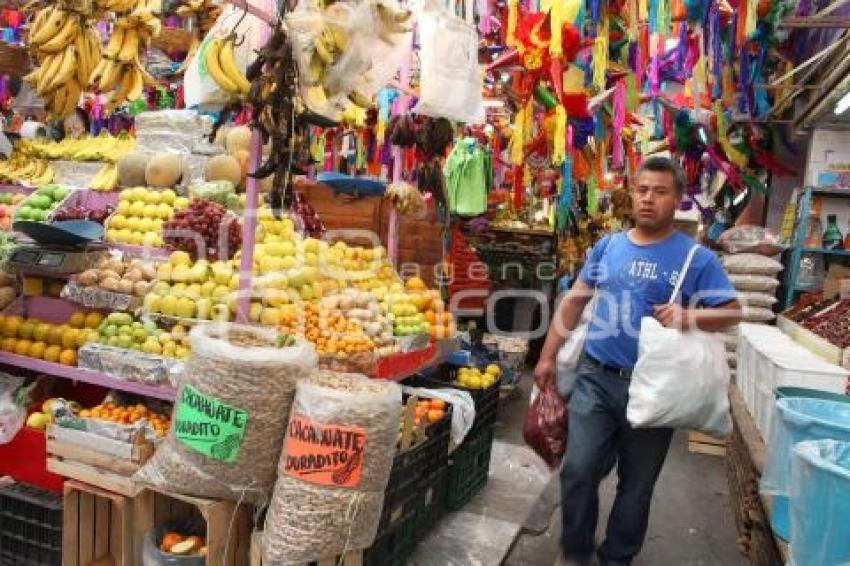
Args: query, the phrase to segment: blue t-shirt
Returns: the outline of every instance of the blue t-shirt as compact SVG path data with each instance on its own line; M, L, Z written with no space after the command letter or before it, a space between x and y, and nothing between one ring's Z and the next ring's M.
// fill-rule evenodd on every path
M662 241L647 245L636 245L624 232L608 236L595 245L578 279L597 290L596 306L589 325L585 348L590 356L607 365L622 368L633 368L636 362L641 319L646 316L653 316L653 306L666 304L672 295L678 275L695 241L678 231ZM683 283L679 303L688 307L717 307L735 299L737 295L717 257L708 249L701 247L696 251Z

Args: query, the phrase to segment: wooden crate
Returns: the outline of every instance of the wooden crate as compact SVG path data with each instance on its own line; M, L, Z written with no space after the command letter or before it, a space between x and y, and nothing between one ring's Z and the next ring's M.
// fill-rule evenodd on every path
M63 540L62 552L63 556L63 566L87 566L95 560L100 564L113 564L117 566L133 566L139 563L135 558L132 533L133 517L133 506L130 498L74 480L67 480L64 485Z
M249 562L250 539L253 527L251 506L230 501L213 500L183 495L161 490L145 489L134 498L134 509L133 538L140 549L147 534L155 527L170 520L193 515L200 515L206 523L205 539L208 551L208 564L218 566L247 566ZM138 552L139 564L142 555Z
M363 550L351 551L342 556L323 559L315 563L318 566L362 566L363 562ZM254 531L251 536L250 543L250 566L263 566L262 558L261 543L262 531ZM305 562L304 566L308 566Z
M726 454L726 441L695 431L688 431L687 435L688 443L688 451L692 453L697 453L724 457Z
M135 497L141 489L130 477L149 459L153 452L153 445L138 434L133 443L122 442L91 433L50 425L46 431L48 457L47 468L51 472L92 485L96 485L102 488L126 497Z

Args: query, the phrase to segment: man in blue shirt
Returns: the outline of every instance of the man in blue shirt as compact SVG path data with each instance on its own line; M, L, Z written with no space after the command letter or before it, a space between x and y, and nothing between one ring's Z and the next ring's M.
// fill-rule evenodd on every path
M594 549L594 538L598 517L598 491L601 480L617 465L618 483L615 501L608 520L605 540L596 552L602 565L629 565L641 549L646 533L653 489L664 462L674 430L667 428L632 429L626 418L630 375L637 359L640 322L643 316L655 316L665 327L719 331L740 321L741 310L734 289L714 253L699 247L683 281L680 300L668 304L681 268L694 241L673 228L674 215L682 200L685 183L684 174L675 163L662 157L647 158L639 172L633 196L634 229L609 236L597 243L575 284L557 308L534 374L539 387L548 386L555 378L556 356L595 291L597 298L568 410L569 415L567 449L561 469L562 551L558 564L590 564Z

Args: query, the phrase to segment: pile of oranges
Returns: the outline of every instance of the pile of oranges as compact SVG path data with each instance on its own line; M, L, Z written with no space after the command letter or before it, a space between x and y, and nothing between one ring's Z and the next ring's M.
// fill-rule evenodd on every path
M77 366L77 349L96 337L96 329L103 317L100 313L79 311L72 314L68 321L62 324L51 324L35 318L26 318L16 315L0 316L0 333L3 337L0 343L0 350L7 352L70 366Z
M316 304L304 302L304 317L300 322L296 318L286 319L281 326L282 331L288 334L299 334L316 345L317 354L337 357L343 359L355 354L372 352L375 346L373 341L366 335L360 321L346 319L339 310L325 310Z
M170 418L165 415L152 411L142 404L122 406L109 402L87 409L82 409L77 416L84 418L89 418L128 425L133 424L145 418L158 437L164 437L170 427Z
M418 401L414 413L414 423L418 425L423 423L432 424L438 422L444 417L446 409L446 402L440 399L426 399Z

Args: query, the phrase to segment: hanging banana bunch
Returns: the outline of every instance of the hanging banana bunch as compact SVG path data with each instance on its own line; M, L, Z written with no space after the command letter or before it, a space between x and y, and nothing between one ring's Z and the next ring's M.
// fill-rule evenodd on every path
M221 7L213 3L212 0L191 0L176 8L176 14L191 22L188 28L192 35L191 44L183 62L175 74L183 74L188 67L189 63L196 54L201 44L201 38L205 37L217 20L221 12Z
M155 78L150 75L139 59L139 49L149 47L151 38L160 34L162 25L160 20L152 10L152 2L139 0L129 14L116 18L111 35L104 50L102 59L91 75L91 82L104 94L109 93L109 99L106 105L107 109L112 109L124 103L133 101L142 97L145 85L152 86L158 84Z
M67 9L62 2L37 10L30 26L29 42L35 64L34 70L23 78L45 101L47 110L51 117L62 118L73 113L77 106L82 92L90 86L90 76L101 60L101 39L96 29L87 19L92 13Z
M236 35L232 33L223 38L211 38L203 48L203 58L207 71L217 84L226 92L236 98L244 98L248 95L251 85L236 63L235 55Z

